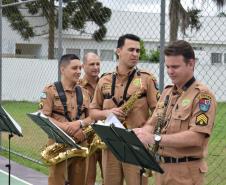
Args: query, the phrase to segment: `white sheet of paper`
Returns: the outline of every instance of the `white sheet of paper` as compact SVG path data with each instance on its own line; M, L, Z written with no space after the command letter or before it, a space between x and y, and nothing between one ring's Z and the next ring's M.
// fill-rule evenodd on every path
M115 127L126 129L125 128L123 125L113 113L111 113L107 118L105 121L105 125L111 126L109 125L114 124Z

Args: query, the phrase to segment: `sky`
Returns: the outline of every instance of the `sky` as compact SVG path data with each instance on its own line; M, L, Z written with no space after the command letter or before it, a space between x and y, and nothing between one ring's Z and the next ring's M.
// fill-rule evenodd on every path
M103 4L112 9L117 10L133 11L142 12L156 13L160 13L160 6L161 0L100 0ZM213 1L214 0L195 0L195 4L193 6L193 0L181 0L182 5L187 9L188 7L190 8L194 7L200 9L202 9L202 15L205 16L210 15L212 16L217 14L222 11L226 12L226 5L223 9L219 10ZM165 0L166 6L166 14L168 11L168 7L170 0Z

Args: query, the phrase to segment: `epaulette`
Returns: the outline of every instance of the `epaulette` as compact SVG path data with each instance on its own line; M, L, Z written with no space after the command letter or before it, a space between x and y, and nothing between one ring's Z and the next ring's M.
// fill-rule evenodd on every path
M109 75L113 73L111 72L107 72L109 73L104 73L99 77L101 78L107 75Z
M164 89L170 88L174 86L172 85L166 85Z
M205 93L210 92L210 91L207 86L201 83L197 83L195 86L195 88L199 90L201 92Z
M145 70L139 70L140 73L146 74L150 76L151 76L151 78L155 81L157 81L156 77L151 73Z
M46 85L45 89L48 89L53 87L55 85L53 84L49 84L47 85Z
M89 82L85 79L79 79L77 83L77 85L78 85L82 87L83 87Z

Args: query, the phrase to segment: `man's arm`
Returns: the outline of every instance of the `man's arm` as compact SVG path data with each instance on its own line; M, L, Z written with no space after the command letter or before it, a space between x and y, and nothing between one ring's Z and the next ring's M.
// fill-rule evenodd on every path
M183 132L172 134L162 134L161 137L162 137L161 141L159 145L162 146L172 147L177 148L181 148L195 146L199 147L203 145L204 140L207 134L195 132L189 130ZM154 140L153 127L149 125L146 126L142 128L140 128L134 129L134 131L138 137L145 146L153 145L155 142Z
M160 144L160 146L174 147L175 148L191 147L195 146L196 147L201 147L203 144L205 137L207 137L207 135L203 133L195 132L188 130L189 131L179 132L181 133L169 134L161 135L162 137ZM152 140L154 137L153 135Z
M90 109L90 117L95 120L105 120L109 114L113 113L113 114L117 116L118 119L123 120L125 119L125 114L122 110L122 108L113 108L111 109L106 110L94 109Z

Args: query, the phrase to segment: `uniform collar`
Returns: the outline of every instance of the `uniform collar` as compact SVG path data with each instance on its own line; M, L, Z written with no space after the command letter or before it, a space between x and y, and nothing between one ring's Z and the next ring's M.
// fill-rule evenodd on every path
M182 88L183 91L186 91L195 81L196 80L194 76L190 79L190 80L186 82L184 86Z
M75 84L73 88L71 88L65 87L62 83L62 85L64 89L64 91L71 91L71 92L75 90L76 84Z
M88 82L87 78L85 74L81 80L81 85L83 86L85 86L90 83Z
M117 65L115 73L116 75L125 76L130 76L132 74L134 70L137 70L137 67L134 67L126 73L122 74L121 75L118 71L118 67Z
M174 85L173 90L173 94L176 95L176 94L181 95L184 91L188 91L187 90L195 81L196 80L194 76L189 80L188 80L182 88L179 88Z
M90 85L91 85L88 80L86 75L84 75L81 81L81 85L85 87L85 86ZM99 81L99 77L98 76L97 83Z

